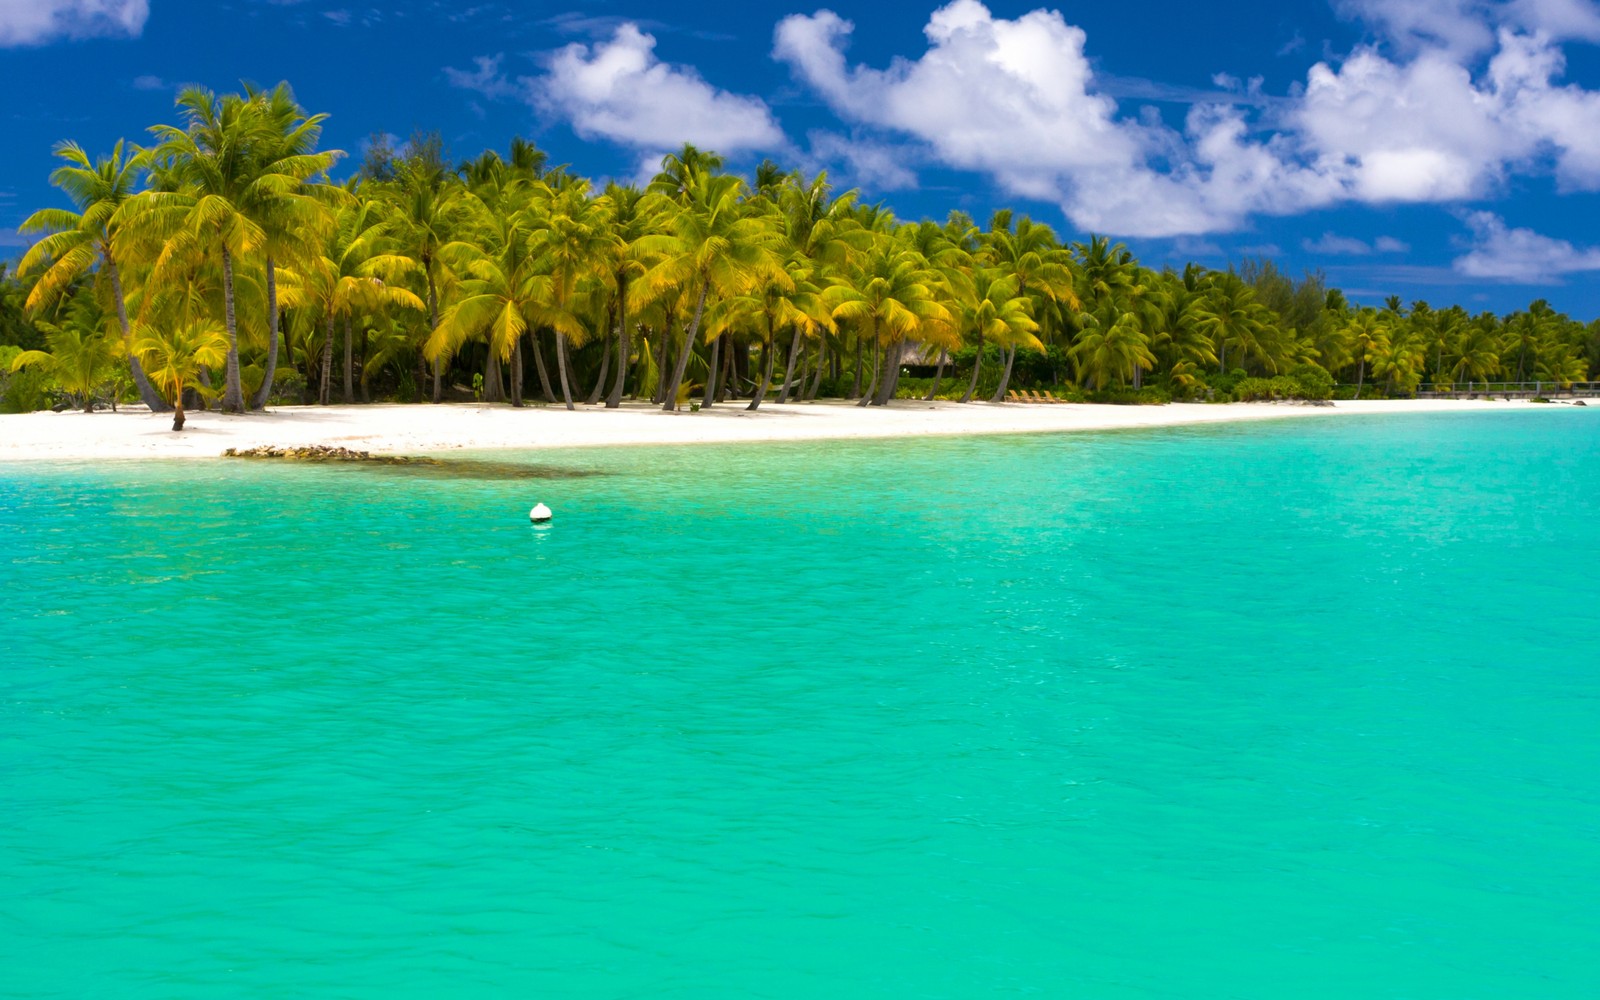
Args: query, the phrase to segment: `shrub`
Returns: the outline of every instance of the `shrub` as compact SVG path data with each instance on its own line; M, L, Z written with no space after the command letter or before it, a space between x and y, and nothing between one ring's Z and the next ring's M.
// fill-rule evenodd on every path
M1326 400L1332 398L1334 387L1334 380L1332 375L1319 365L1308 363L1297 366L1289 373L1289 377L1299 383L1300 389L1298 397L1307 400Z
M1127 389L1099 390L1085 394L1079 394L1081 398L1089 402L1122 405L1163 405L1171 402L1171 393L1162 387L1147 386L1137 390Z
M1231 395L1235 401L1266 401L1299 398L1302 390L1300 382L1289 376L1280 376L1268 378L1247 377L1238 381L1233 388Z

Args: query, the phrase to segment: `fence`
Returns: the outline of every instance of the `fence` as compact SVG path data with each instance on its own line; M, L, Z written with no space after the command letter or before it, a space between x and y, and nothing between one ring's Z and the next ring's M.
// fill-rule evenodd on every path
M1468 382L1447 386L1422 385L1414 395L1418 399L1471 399L1488 398L1511 399L1556 398L1600 398L1600 382L1579 382L1567 383L1535 381L1531 382ZM1353 384L1339 387L1353 389Z

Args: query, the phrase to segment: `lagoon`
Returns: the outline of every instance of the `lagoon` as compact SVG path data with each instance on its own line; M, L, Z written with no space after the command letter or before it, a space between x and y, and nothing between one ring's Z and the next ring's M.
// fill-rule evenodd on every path
M508 458L551 476L213 462L0 466L0 921L1 992L21 996L648 996L1587 997L1599 992L1600 676L1592 664L1600 418L1576 411L1391 416L1091 434L562 451ZM556 508L547 530L526 523L535 499Z

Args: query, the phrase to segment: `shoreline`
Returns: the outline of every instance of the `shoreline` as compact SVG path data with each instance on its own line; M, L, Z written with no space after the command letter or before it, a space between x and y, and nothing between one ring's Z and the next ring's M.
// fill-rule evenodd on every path
M742 402L729 402L698 413L665 413L646 403L627 404L616 410L585 406L570 412L555 404L516 409L504 404L370 404L280 407L243 415L190 411L185 431L172 433L170 415L152 413L140 407L90 414L74 411L0 415L0 463L57 461L220 458L226 448L331 446L385 455L446 453L456 451L902 438L1035 433L1061 433L1354 415L1570 409L1569 404L1476 400L1361 400L1318 406L1277 403L1175 403L1157 406L1090 404L966 404L902 400L890 407L859 407L849 402L766 404L752 414Z

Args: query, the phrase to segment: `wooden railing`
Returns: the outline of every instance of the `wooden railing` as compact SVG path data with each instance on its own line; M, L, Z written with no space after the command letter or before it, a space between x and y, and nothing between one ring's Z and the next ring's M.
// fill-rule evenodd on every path
M1600 382L1577 382L1569 383L1532 381L1528 382L1464 382L1449 386L1422 385L1414 395L1420 399L1469 399L1600 398ZM1354 386L1341 386L1341 388L1354 388Z

